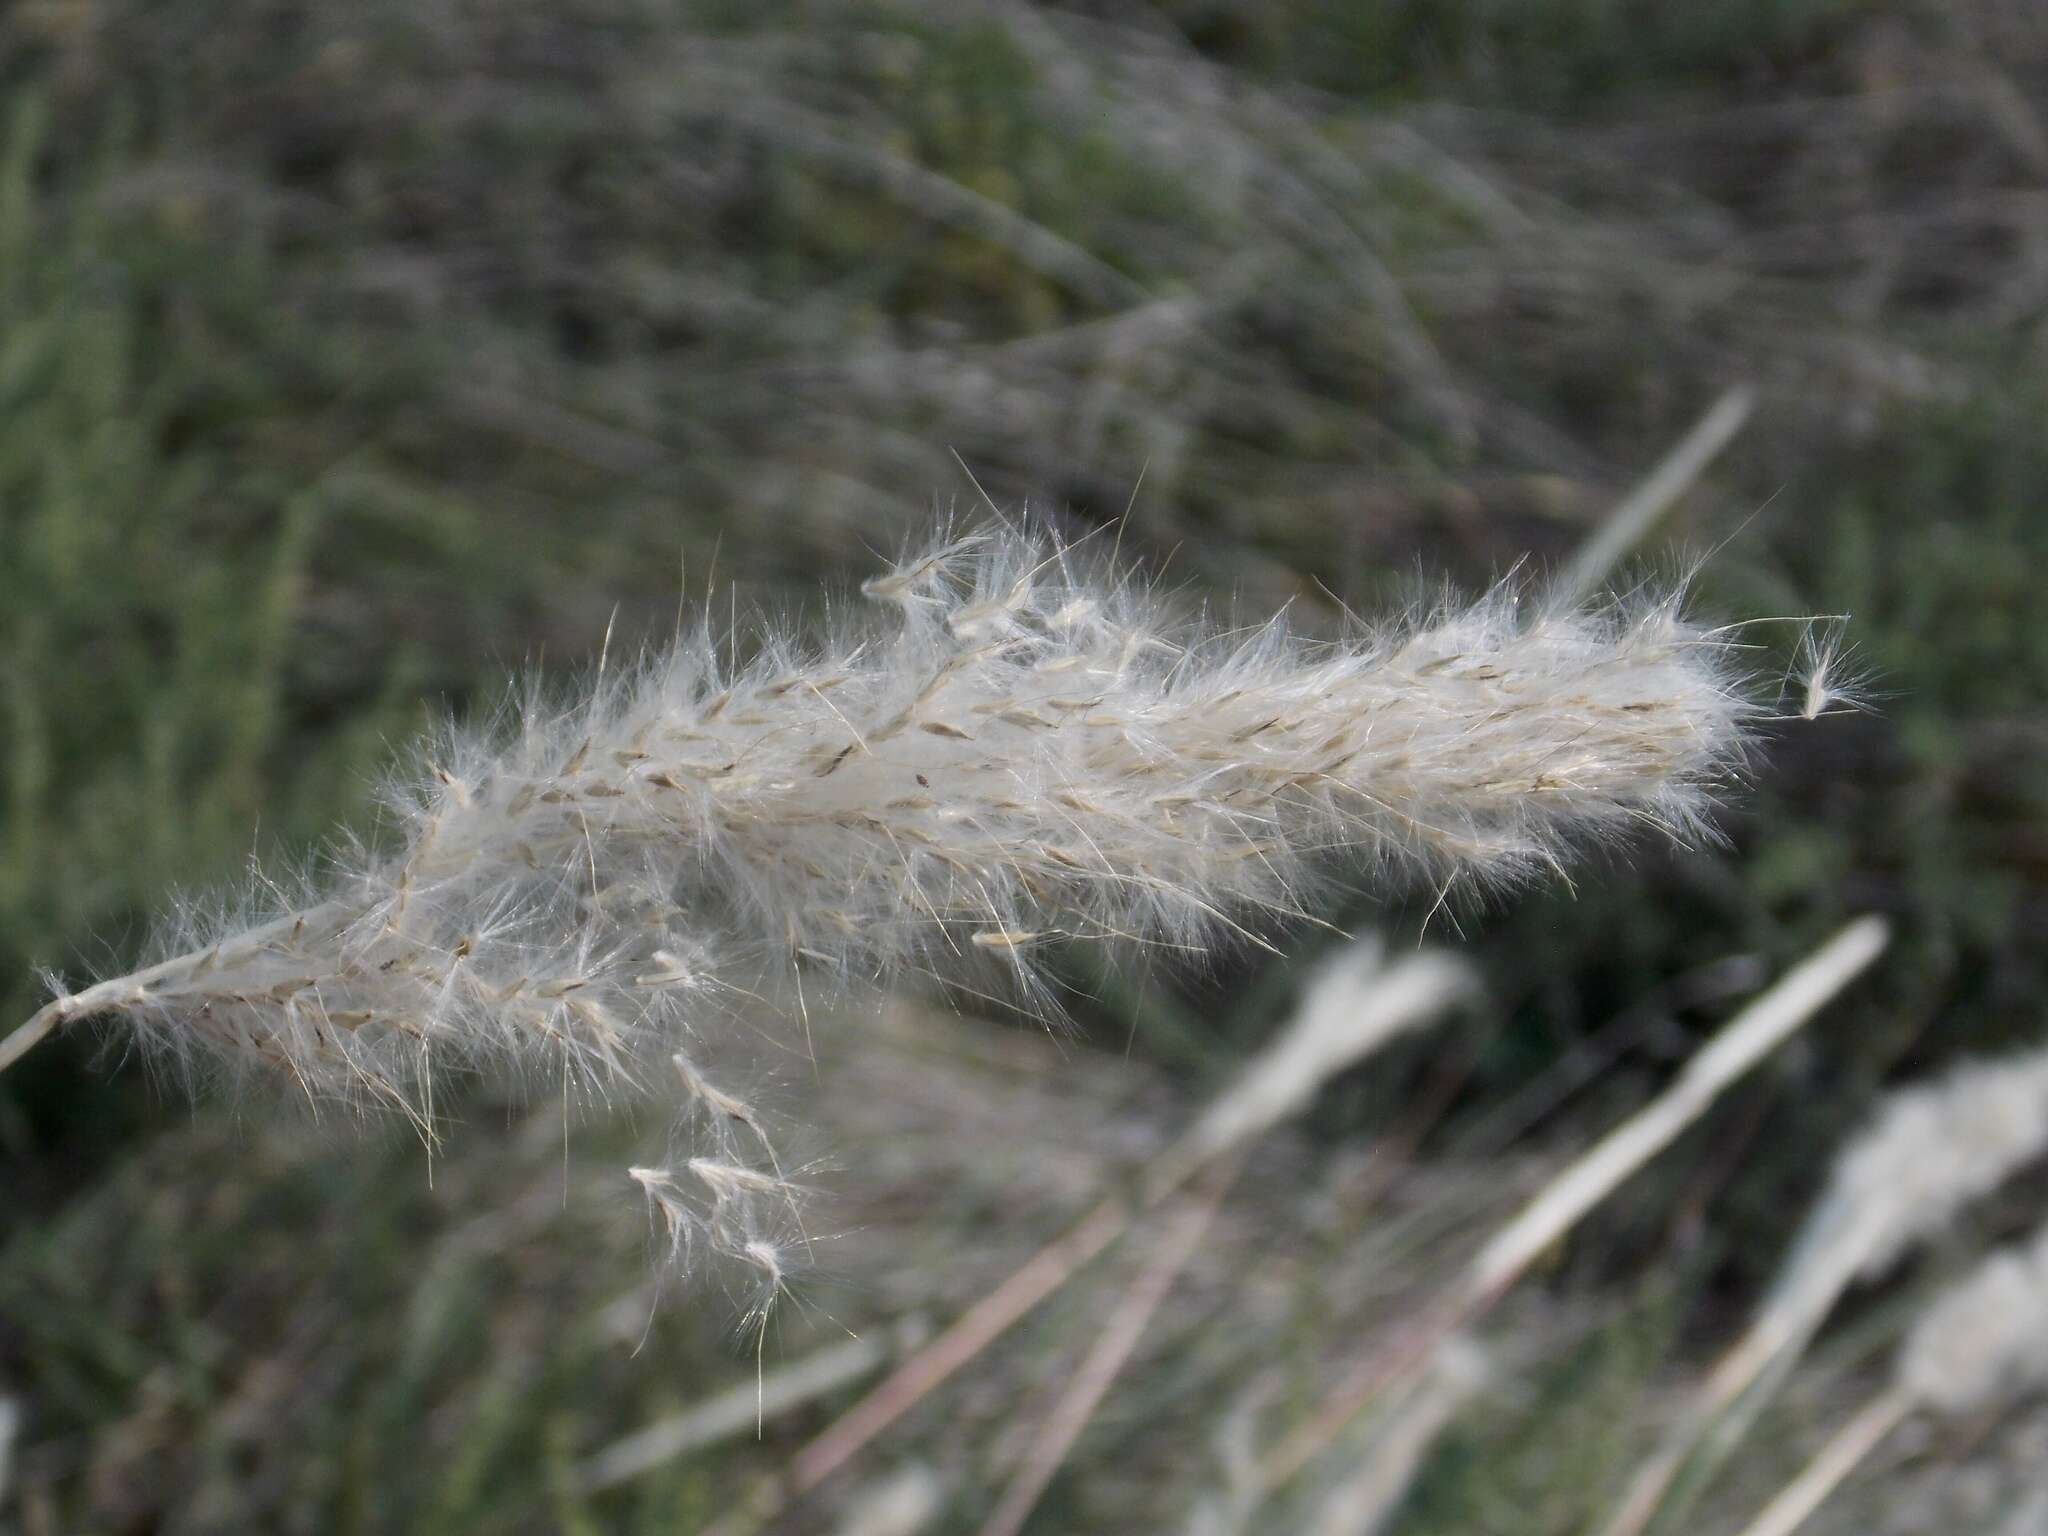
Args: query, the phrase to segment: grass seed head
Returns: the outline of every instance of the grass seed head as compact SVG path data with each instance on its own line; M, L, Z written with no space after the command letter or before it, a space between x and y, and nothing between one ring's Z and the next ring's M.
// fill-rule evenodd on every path
M432 1081L448 1073L506 1072L571 1101L682 1086L680 1145L659 1177L638 1171L678 1254L710 1246L770 1274L760 1255L785 1250L794 1200L760 1114L697 1064L728 1029L734 1000L781 976L848 987L925 972L1053 1011L1040 953L1052 939L1151 943L1183 954L1262 937L1275 922L1304 915L1340 879L1504 886L1560 869L1582 848L1650 829L1684 840L1704 833L1713 799L1739 769L1755 715L1721 641L1684 623L1673 598L1563 607L1506 585L1472 603L1445 601L1326 643L1295 635L1282 619L1224 626L1043 530L1002 522L939 536L863 586L872 602L813 641L767 627L745 648L707 613L669 645L560 694L522 684L492 718L439 731L385 787L391 845L348 844L322 869L289 881L258 872L239 901L170 924L152 966L80 993L72 1010L119 1015L177 1061L266 1075L309 1103L397 1108L433 1138Z

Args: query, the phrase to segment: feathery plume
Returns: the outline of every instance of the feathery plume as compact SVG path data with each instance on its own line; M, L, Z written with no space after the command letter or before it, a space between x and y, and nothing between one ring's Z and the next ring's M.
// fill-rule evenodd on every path
M1006 526L942 542L863 585L894 622L858 624L808 650L777 634L735 662L704 619L693 634L560 709L529 687L504 722L443 733L387 794L401 847L389 858L354 849L321 880L287 888L264 876L238 908L171 924L156 964L56 1002L52 1020L118 1014L166 1044L281 1071L315 1094L391 1100L429 1059L453 1066L528 1056L608 1080L672 1049L683 1012L748 962L812 959L848 976L986 962L1029 979L1033 947L1055 936L1128 937L1194 946L1253 911L1297 912L1305 892L1347 862L1496 885L1559 866L1576 845L1639 825L1690 836L1739 756L1752 707L1732 683L1723 646L1681 621L1673 601L1594 611L1534 607L1512 588L1325 646L1299 639L1278 619L1245 630L1174 618L1155 592L1088 565L1078 549Z
M1322 645L1294 635L1280 618L1241 629L1176 615L1162 596L1044 533L1004 524L938 540L862 586L875 609L810 645L770 631L746 654L705 615L669 649L607 672L566 704L530 684L494 722L442 731L387 788L392 851L352 845L317 876L287 883L259 874L238 904L168 924L151 965L54 1001L0 1048L1 1066L61 1022L116 1017L172 1061L269 1075L316 1105L392 1106L434 1139L433 1082L447 1072L509 1071L559 1082L564 1099L655 1087L672 1057L692 1115L713 1137L674 1165L637 1171L678 1258L708 1245L781 1285L788 1192L755 1114L696 1065L732 995L804 965L851 985L922 970L1043 999L1036 952L1052 939L1136 939L1190 950L1305 908L1317 887L1347 870L1497 886L1560 868L1578 846L1644 826L1681 838L1697 834L1758 713L1731 676L1725 645L1682 620L1675 599L1585 609L1534 602L1512 586Z
M1898 1361L1899 1386L1914 1402L1945 1415L1963 1414L2048 1380L2048 1228L2026 1243L2000 1250L1940 1297L1911 1331Z
M1792 675L1799 684L1797 713L1802 720L1813 721L1824 715L1869 710L1872 697L1871 675L1844 641L1845 621L1838 619L1810 622L1802 633Z

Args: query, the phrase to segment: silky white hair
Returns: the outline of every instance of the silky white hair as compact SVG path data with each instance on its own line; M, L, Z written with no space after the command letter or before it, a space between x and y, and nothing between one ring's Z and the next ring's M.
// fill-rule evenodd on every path
M186 909L165 927L152 965L64 1000L65 1015L117 1014L172 1061L259 1069L315 1104L391 1105L433 1136L432 1083L446 1071L519 1072L582 1096L658 1088L681 1094L687 1125L668 1166L635 1170L679 1258L707 1249L736 1256L779 1287L796 1196L755 1108L707 1075L736 996L802 967L845 987L920 971L1049 1006L1036 956L1052 940L1133 940L1193 952L1313 908L1325 883L1343 877L1503 886L1562 868L1579 848L1640 829L1683 839L1699 834L1757 715L1722 641L1684 621L1676 595L1567 607L1515 584L1311 642L1278 618L1239 628L1193 612L1045 529L1001 521L969 532L946 529L860 588L870 602L813 643L768 630L745 654L706 612L669 647L598 675L567 700L530 681L495 718L440 731L387 786L388 848L354 845L293 883L262 875L224 906Z

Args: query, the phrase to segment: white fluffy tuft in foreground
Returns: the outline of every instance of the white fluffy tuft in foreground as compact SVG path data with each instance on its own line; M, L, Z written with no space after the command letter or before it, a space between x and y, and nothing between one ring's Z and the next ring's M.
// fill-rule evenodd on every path
M1242 629L1179 613L1157 592L1043 531L1002 524L937 540L862 586L870 605L816 644L767 635L745 656L707 614L671 646L557 704L529 685L495 723L445 731L391 787L391 851L359 848L290 890L264 878L232 909L171 924L155 965L53 1003L59 1020L116 1014L177 1061L259 1069L316 1103L393 1106L433 1135L432 1082L447 1071L514 1071L580 1095L679 1087L701 1131L672 1167L636 1169L680 1255L707 1245L782 1280L769 1237L790 1227L793 1199L758 1114L699 1068L733 994L804 965L845 986L921 971L1043 1002L1036 952L1054 940L1134 940L1194 951L1312 908L1318 886L1350 876L1496 886L1559 870L1577 849L1636 830L1692 838L1740 761L1756 709L1734 675L1727 644L1683 621L1676 597L1566 607L1512 586L1314 643L1275 619Z

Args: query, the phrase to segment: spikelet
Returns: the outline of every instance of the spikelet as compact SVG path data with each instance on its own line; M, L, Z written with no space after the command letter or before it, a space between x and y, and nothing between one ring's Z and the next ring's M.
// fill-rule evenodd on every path
M1846 620L1816 620L1803 630L1790 680L1796 683L1796 715L1810 722L1831 714L1869 711L1876 696L1870 670L1863 666L1845 640Z

